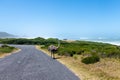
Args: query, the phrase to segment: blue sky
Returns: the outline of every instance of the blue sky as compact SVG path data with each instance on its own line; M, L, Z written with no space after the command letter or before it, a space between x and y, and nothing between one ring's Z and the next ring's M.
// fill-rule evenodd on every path
M119 37L120 31L120 0L0 0L0 31L9 33L21 36L38 37L38 36L45 37L55 37L60 38L77 39L89 37L96 37L94 38L102 37Z

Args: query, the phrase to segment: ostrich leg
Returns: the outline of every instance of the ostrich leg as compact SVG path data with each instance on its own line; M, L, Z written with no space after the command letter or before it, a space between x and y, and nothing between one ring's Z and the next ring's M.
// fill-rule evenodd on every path
M53 53L53 59L55 59L55 53Z
M51 50L51 59L52 57L53 52Z
M55 59L55 55L54 51L51 51L51 58Z

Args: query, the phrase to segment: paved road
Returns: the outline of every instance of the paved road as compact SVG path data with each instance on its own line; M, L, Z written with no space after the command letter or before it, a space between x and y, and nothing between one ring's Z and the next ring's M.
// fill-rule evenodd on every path
M21 51L17 53L13 54L2 59L0 59L0 80L79 80L78 77L77 77L68 69L63 65L57 61L52 59L48 56L42 52L37 50L34 46L30 45L29 46L27 45L13 45L21 49Z

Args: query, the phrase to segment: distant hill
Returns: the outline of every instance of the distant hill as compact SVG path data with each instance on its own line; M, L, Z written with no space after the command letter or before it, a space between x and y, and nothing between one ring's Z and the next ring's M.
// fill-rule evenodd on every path
M7 33L8 32L0 32L0 38L10 38L17 37L15 35Z

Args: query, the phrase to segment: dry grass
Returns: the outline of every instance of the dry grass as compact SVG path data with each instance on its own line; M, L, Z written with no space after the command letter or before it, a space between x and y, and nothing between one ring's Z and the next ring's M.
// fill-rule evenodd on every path
M75 59L71 57L60 56L56 55L57 59L58 58L57 60L63 64L71 70L82 80L120 80L120 59L115 59L109 58L101 59L101 61L97 63L93 64L86 65L86 64L81 63L81 60L82 56L77 55L77 59ZM36 46L38 50L39 49L43 51L43 52L48 54L49 55L51 54L46 50L41 49L39 46Z
M104 58L106 59L101 59L101 61L97 63L88 65L84 67L86 68L90 71L94 72L100 77L103 79L110 80L120 80L120 60L119 62L120 59Z
M10 55L18 52L22 50L19 49L15 49L10 53L0 53L0 58L3 58Z

